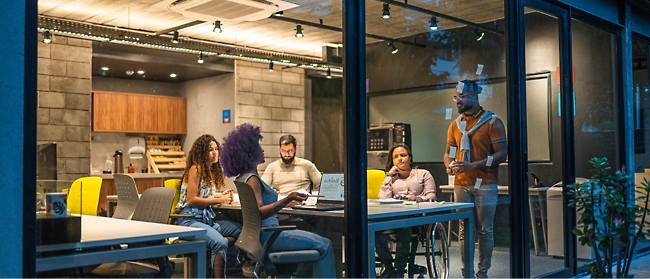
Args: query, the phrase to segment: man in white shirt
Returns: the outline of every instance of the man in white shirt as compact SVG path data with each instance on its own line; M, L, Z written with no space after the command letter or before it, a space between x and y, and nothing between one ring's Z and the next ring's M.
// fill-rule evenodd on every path
M269 164L263 174L262 180L272 187L279 191L279 195L287 195L292 192L303 189L309 192L318 190L319 188L322 175L313 163L306 159L296 157L297 147L297 143L295 137L287 134L282 136L279 141L279 149L281 158Z

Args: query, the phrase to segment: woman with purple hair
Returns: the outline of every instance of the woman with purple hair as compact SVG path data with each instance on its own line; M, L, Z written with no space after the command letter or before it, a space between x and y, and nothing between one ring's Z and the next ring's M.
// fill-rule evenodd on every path
M225 137L220 153L224 174L229 177L236 176L236 181L244 182L253 188L262 217L262 227L274 227L279 225L276 213L293 201L301 202L307 199L307 195L295 192L290 193L286 198L278 200L278 195L274 189L261 180L257 171L257 165L264 162L264 152L260 145L262 137L259 127L246 123L237 127ZM308 271L310 269L312 278L335 278L336 274L331 241L314 233L301 230L282 231L269 250L274 252L298 250L318 250L321 256L317 261L299 264L296 272L297 276L309 276ZM261 236L261 243L266 242L272 233L264 231Z
M188 155L187 162L188 167L183 174L179 200L175 210L177 213L194 215L194 218L183 218L179 220L178 225L207 229L207 234L193 239L204 240L211 251L212 274L214 278L225 278L225 268L228 246L224 236L238 237L241 232L241 225L233 222L222 220L213 220L216 215L211 206L217 204L227 204L232 203L233 199L232 189L223 191L225 184L223 173L219 160L219 144L213 136L206 134L196 139Z

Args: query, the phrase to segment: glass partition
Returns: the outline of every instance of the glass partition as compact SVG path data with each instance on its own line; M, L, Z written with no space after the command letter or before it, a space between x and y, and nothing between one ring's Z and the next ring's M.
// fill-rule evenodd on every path
M634 141L635 165L636 169L634 171L635 184L640 185L644 178L650 180L650 161L647 155L649 151L650 136L648 130L650 119L648 112L650 108L650 84L649 86L650 75L648 69L648 59L650 56L650 50L647 41L637 40L633 40L632 47L632 69L633 77L632 84L634 104ZM650 241L639 239L638 250L647 251L650 247Z

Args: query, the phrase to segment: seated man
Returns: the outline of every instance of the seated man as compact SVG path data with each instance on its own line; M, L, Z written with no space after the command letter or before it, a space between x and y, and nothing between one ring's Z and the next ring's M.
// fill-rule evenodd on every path
M321 174L313 163L306 159L296 157L297 147L297 142L294 136L286 134L282 136L279 141L279 149L281 158L269 164L263 174L262 180L272 187L279 191L279 195L287 195L292 192L303 189L311 193L312 190L318 190L321 178Z

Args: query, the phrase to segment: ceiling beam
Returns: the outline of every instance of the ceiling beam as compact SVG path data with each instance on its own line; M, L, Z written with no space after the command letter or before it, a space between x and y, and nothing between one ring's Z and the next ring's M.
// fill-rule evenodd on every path
M476 23L465 20L444 14L416 6L392 0L376 0L382 2L383 2L410 10L442 18L463 24L481 29L495 34L504 35L504 33L496 29L480 25Z
M320 23L316 23L287 17L283 16L279 16L271 15L270 19L274 19L287 22L318 28L342 33L343 29L339 27L327 25ZM395 39L378 35L366 33L366 37L381 40L393 42L399 42L405 44L424 48L426 45L407 40L399 39Z
M176 31L194 26L201 24L206 22L207 21L196 20L198 21L194 21L190 22L177 26L161 30L155 32L155 35L168 34L169 32Z

